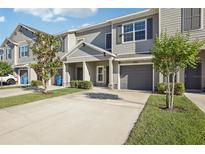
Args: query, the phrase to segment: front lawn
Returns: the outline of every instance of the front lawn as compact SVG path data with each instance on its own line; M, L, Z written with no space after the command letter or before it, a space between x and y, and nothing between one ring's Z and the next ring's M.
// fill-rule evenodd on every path
M32 102L45 99L55 97L64 95L73 93L82 91L82 89L72 88L65 88L61 89L48 91L50 92L48 94L44 94L39 92L27 94L15 96L6 97L4 98L0 98L0 108L3 108L11 106L23 104Z
M205 114L189 100L183 96L178 96L174 98L175 106L180 108L184 108L185 110L181 112L172 112L159 108L160 105L165 103L165 96L150 96L146 105L144 109L134 127L130 134L126 144L180 144L205 144Z

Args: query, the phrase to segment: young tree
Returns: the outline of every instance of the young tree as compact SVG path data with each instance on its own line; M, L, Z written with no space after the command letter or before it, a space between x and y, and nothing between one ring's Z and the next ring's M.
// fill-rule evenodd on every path
M153 60L154 65L156 70L162 74L163 74L166 79L167 83L166 96L166 102L167 108L171 109L172 111L173 107L173 99L174 95L175 79L176 75L179 70L182 70L188 67L188 66L194 68L197 64L199 59L198 54L199 56L200 49L205 43L204 41L194 40L196 41L189 41L189 35L187 35L179 33L174 34L176 35L168 36L167 33L162 33L160 39L158 36L155 41L153 45L152 52L154 57ZM172 77L172 86L169 85L171 85L170 81L170 77Z
M44 87L44 93L47 93L47 84L50 78L51 79L57 72L58 68L62 66L62 62L61 62L59 57L56 56L56 53L59 52L60 47L60 43L58 38L54 36L39 32L37 33L36 34L36 39L35 41L31 46L32 51L35 58L37 62L37 64L31 64L31 66L35 71L40 78L42 78L43 83Z
M0 72L1 82L1 86L2 88L2 84L3 80L2 82L2 76L11 72L12 70L11 66L6 62L0 62Z

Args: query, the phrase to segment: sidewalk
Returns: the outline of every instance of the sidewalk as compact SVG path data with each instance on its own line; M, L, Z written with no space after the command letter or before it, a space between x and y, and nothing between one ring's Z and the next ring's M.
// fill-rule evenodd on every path
M26 94L35 92L36 91L30 88L12 88L10 89L1 89L0 92L0 98L13 96ZM49 85L48 90L53 90L63 88L65 87L59 86L61 87L57 86L50 86ZM41 86L40 88L42 88Z
M185 93L185 96L188 98L195 104L205 113L205 93Z

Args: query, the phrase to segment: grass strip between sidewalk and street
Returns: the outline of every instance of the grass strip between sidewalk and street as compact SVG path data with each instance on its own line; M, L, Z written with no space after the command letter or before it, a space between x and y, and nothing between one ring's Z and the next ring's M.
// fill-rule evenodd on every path
M12 96L8 97L0 98L0 108L10 107L11 106L23 104L28 103L45 99L49 98L56 97L68 94L71 94L77 92L83 91L83 89L71 88L61 88L63 89L52 90L47 93L49 94L44 94L40 92L36 92L22 95Z

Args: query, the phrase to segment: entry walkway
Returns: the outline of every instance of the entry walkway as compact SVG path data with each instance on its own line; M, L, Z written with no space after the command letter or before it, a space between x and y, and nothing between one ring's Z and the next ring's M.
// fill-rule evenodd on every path
M185 96L188 98L195 104L204 112L205 112L205 93L185 93Z

